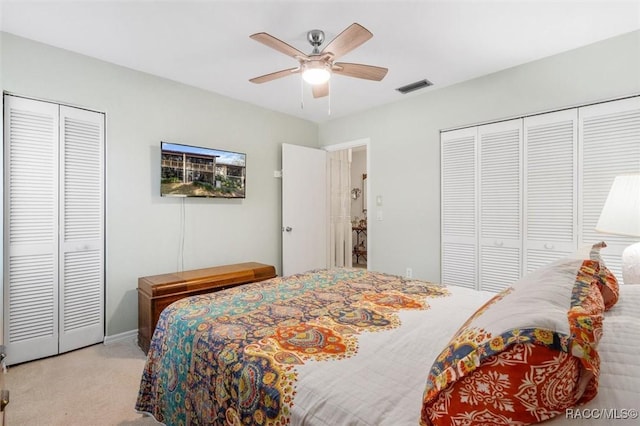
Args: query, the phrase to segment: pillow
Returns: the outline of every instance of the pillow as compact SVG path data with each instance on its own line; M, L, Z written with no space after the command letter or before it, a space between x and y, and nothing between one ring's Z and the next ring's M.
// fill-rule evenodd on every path
M554 416L575 404L579 386L580 364L576 358L566 353L530 343L518 343L505 350L485 359L482 366L442 391L427 410L428 422L423 420L422 424L439 424L515 425L532 423L531 419L521 417L520 412L531 411L538 419L543 420ZM561 376L566 380L556 380Z
M590 254L590 259L598 263L594 268L595 275L597 279L597 285L603 297L605 308L607 310L614 306L617 302L619 297L619 283L614 275L606 266L600 254L600 249L606 247L606 242L601 242L593 245Z
M569 407L589 401L596 395L599 375L599 358L596 348L601 335L604 303L594 275L593 261L584 258L566 258L552 263L531 273L497 295L470 317L436 359L429 373L423 398L421 425L527 424L540 422L562 413Z
M605 310L607 310L614 306L617 302L619 297L619 284L616 278L610 270L605 266L601 264L600 267L600 271L598 277L598 286L600 290L604 300Z

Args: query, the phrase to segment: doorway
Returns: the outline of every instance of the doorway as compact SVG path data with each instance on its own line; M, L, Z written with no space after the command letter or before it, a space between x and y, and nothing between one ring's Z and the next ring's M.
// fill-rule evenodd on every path
M350 212L352 237L352 267L367 268L367 234L368 230L366 198L367 200L367 190L366 186L368 177L366 164L367 156L366 146L351 148L351 165L350 169L351 179L351 188L350 192L351 204Z
M366 269L371 268L370 247L370 230L368 224L368 198L370 178L370 164L368 152L369 144L369 139L361 139L346 143L327 146L325 148L329 153L328 177L330 222L329 231L329 267L353 267Z

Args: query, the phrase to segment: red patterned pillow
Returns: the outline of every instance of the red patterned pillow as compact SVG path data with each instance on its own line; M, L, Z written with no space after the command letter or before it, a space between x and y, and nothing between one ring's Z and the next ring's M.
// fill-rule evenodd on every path
M616 278L610 270L603 265L601 265L599 275L598 286L602 294L604 300L605 310L607 310L614 306L617 302L619 297L619 284Z
M579 386L581 369L579 360L566 353L530 343L517 344L506 350L486 359L482 366L441 392L430 406L423 411L423 424L448 425L524 425L549 419L564 412L568 408L578 403L580 392ZM429 421L424 421L425 414Z
M524 425L538 422L554 417L575 404L587 402L597 394L599 358L596 348L601 335L604 306L602 296L595 282L593 262L576 258L557 261L528 275L495 297L476 312L461 328L433 364L429 374L423 400L421 425L478 425L495 424Z
M603 262L595 260L585 260L582 267L583 272L592 277L594 286L596 286L599 290L603 299L605 311L609 309L617 303L619 295L619 287L617 279L609 269L605 266Z
M606 242L601 242L593 245L590 254L590 259L597 263L594 267L594 276L598 279L596 283L601 293L604 300L605 310L607 310L614 306L617 302L619 297L619 285L618 281L614 275L605 265L600 253L600 249L606 247Z

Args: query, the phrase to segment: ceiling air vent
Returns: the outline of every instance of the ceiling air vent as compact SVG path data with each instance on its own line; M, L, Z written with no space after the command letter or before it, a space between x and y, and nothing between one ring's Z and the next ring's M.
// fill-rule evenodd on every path
M427 87L431 86L434 84L427 80L428 79L424 79L398 88L396 90L404 94Z

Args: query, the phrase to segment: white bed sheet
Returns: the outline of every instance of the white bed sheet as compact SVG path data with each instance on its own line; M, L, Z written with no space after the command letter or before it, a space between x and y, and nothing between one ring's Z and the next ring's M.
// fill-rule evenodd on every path
M291 418L291 425L341 425L414 426L419 424L422 399L428 373L433 361L449 341L451 337L471 314L483 303L496 294L488 292L480 292L461 287L450 286L451 296L431 299L427 299L431 309L422 311L406 310L399 312L402 328L359 335L359 348L356 356L336 362L324 362L321 368L314 368L318 362L311 361L295 368L298 372L297 393L294 399ZM393 346L388 346L387 341L395 341ZM375 357L366 356L375 352Z
M404 326L400 329L359 335L359 351L354 357L336 362L327 362L320 368L315 368L313 360L297 367L298 375L297 388L291 418L291 425L362 425L391 426L418 425L427 374L434 360L465 320L483 303L492 297L494 293L473 291L462 287L449 286L452 296L428 300L431 308L425 311L402 311L398 314ZM601 371L598 396L580 408L581 419L559 416L543 424L552 426L565 425L640 425L640 420L622 417L640 409L640 285L621 286L620 299L617 305L605 314L603 338L600 343ZM616 419L592 418L615 414ZM385 342L396 340L392 347ZM380 356L369 357L370 352Z

